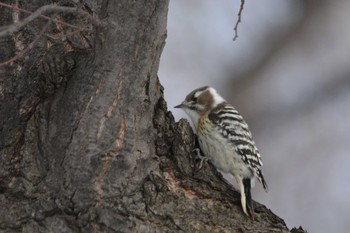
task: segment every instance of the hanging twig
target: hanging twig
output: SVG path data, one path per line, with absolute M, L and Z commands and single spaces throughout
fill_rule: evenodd
M 240 8 L 238 14 L 238 18 L 235 25 L 234 29 L 235 35 L 233 39 L 234 42 L 238 37 L 238 26 L 241 21 L 241 17 L 245 2 L 245 0 L 241 0 L 241 3 Z

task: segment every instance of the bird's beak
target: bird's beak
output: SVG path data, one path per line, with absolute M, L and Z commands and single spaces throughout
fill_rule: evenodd
M 178 105 L 173 108 L 182 108 L 186 106 L 182 103 Z
M 187 106 L 182 102 L 181 104 L 175 106 L 174 108 L 183 108 Z

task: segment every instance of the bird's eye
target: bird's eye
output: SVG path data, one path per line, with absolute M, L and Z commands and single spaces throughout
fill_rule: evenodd
M 189 107 L 190 109 L 195 110 L 197 107 L 196 103 L 194 102 L 196 101 L 191 101 Z

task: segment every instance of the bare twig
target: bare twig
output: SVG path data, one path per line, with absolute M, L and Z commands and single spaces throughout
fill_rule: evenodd
M 21 28 L 40 16 L 45 13 L 55 12 L 76 13 L 85 17 L 92 23 L 97 26 L 99 26 L 102 24 L 101 21 L 96 18 L 92 16 L 88 13 L 86 12 L 73 7 L 65 7 L 54 5 L 46 5 L 41 7 L 34 12 L 22 21 L 12 25 L 10 25 L 5 29 L 1 31 L 0 32 L 0 37 L 8 35 L 12 33 L 16 32 L 21 29 Z M 55 20 L 53 19 L 49 18 L 51 19 L 49 20 Z
M 235 25 L 234 29 L 235 35 L 233 39 L 234 42 L 238 37 L 238 26 L 241 21 L 242 12 L 244 7 L 245 1 L 246 0 L 241 0 L 241 3 L 240 8 L 238 14 L 238 18 Z
M 31 49 L 33 48 L 43 35 L 48 28 L 51 23 L 51 21 L 48 21 L 47 23 L 39 33 L 36 37 L 28 46 L 28 47 L 19 52 L 18 54 L 11 58 L 5 61 L 0 63 L 0 68 L 7 65 L 12 62 L 20 58 L 27 52 Z
M 77 29 L 81 29 L 81 27 L 70 24 L 59 20 L 54 19 L 50 17 L 48 17 L 44 15 L 40 15 L 39 17 L 47 20 L 51 20 L 66 26 Z M 2 6 L 16 10 L 22 12 L 29 14 L 32 14 L 33 12 L 20 8 L 16 6 L 15 6 L 0 2 L 0 6 Z M 1 26 L 0 29 L 2 28 Z

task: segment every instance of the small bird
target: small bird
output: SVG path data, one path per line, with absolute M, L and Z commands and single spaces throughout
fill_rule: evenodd
M 251 196 L 251 186 L 255 177 L 261 182 L 266 192 L 269 191 L 262 172 L 262 161 L 258 150 L 252 138 L 252 134 L 243 118 L 233 106 L 226 102 L 224 98 L 220 96 L 214 88 L 206 86 L 196 89 L 188 94 L 183 103 L 174 107 L 183 109 L 191 119 L 197 131 L 199 145 L 203 153 L 205 158 L 210 160 L 215 167 L 223 172 L 232 174 L 238 183 L 241 195 L 241 204 L 244 213 L 248 216 L 247 207 L 252 218 L 254 218 L 254 211 Z

